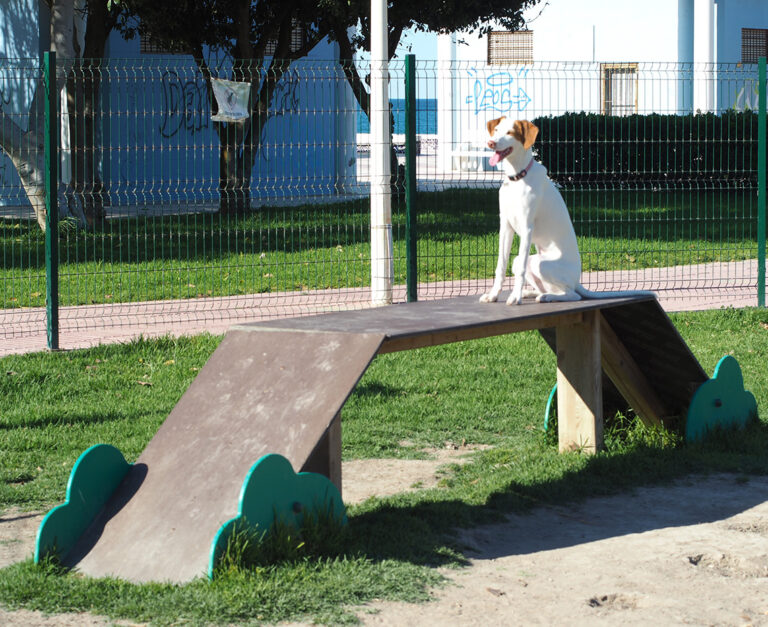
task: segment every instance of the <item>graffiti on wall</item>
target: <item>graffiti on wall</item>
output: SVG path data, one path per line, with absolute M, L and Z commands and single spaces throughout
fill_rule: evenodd
M 209 101 L 205 84 L 198 80 L 183 80 L 175 71 L 169 70 L 164 73 L 162 79 L 162 118 L 159 125 L 159 130 L 162 136 L 167 138 L 174 137 L 181 131 L 193 134 L 209 127 Z M 296 113 L 299 108 L 299 97 L 300 77 L 298 73 L 288 71 L 282 78 L 277 86 L 272 105 L 267 113 L 268 119 L 262 130 L 262 137 L 269 123 L 273 118 Z
M 193 134 L 209 127 L 209 105 L 206 87 L 203 83 L 196 80 L 182 80 L 175 71 L 169 70 L 164 73 L 162 79 L 162 118 L 159 129 L 162 136 L 169 138 L 176 136 L 181 129 Z
M 532 100 L 520 83 L 528 74 L 530 68 L 521 68 L 516 71 L 499 71 L 488 74 L 482 73 L 475 68 L 469 68 L 468 73 L 473 80 L 471 92 L 466 98 L 466 103 L 472 106 L 475 115 L 488 112 L 504 114 L 514 111 L 520 112 L 526 110 Z

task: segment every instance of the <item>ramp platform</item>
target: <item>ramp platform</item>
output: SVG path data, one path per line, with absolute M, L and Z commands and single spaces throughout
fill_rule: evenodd
M 241 325 L 232 328 L 87 531 L 63 559 L 64 563 L 90 576 L 114 576 L 137 582 L 156 581 L 184 582 L 206 574 L 211 542 L 220 526 L 235 515 L 241 485 L 251 465 L 265 453 L 280 453 L 297 469 L 323 473 L 341 488 L 341 408 L 376 354 L 417 348 L 526 330 L 541 330 L 557 354 L 560 447 L 596 450 L 602 446 L 602 373 L 604 369 L 624 397 L 635 407 L 638 399 L 651 398 L 642 413 L 651 423 L 683 414 L 693 392 L 707 377 L 653 297 L 630 297 L 542 304 L 527 301 L 513 308 L 502 303 L 480 304 L 476 297 L 420 302 L 366 310 Z

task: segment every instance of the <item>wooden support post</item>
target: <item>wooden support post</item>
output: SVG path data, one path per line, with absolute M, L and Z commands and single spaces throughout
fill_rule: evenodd
M 329 478 L 336 485 L 341 495 L 342 491 L 341 446 L 341 412 L 339 411 L 334 418 L 326 433 L 318 443 L 302 468 L 300 472 L 312 472 L 321 474 Z
M 594 453 L 603 447 L 601 350 L 600 335 L 600 315 L 598 311 L 584 312 L 583 323 L 557 326 L 556 332 L 558 407 L 559 451 L 578 450 L 588 453 Z

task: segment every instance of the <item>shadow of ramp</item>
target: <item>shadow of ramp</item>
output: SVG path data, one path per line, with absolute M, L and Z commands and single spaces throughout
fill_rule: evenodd
M 584 501 L 567 506 L 540 506 L 526 514 L 509 514 L 506 522 L 459 530 L 457 537 L 460 543 L 465 546 L 468 558 L 491 559 L 513 555 L 522 555 L 565 548 L 602 540 L 673 527 L 683 527 L 725 520 L 768 501 L 768 476 L 752 476 L 746 481 L 734 475 L 691 476 L 669 485 L 640 487 L 626 494 L 590 498 Z

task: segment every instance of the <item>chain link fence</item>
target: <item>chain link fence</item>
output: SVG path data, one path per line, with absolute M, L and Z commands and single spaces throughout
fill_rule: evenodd
M 219 330 L 234 322 L 370 305 L 370 135 L 365 117 L 367 63 L 302 61 L 269 67 L 200 63 L 186 57 L 58 61 L 59 152 L 58 297 L 61 336 L 85 330 L 100 338 L 121 327 L 143 330 Z M 501 115 L 534 121 L 541 131 L 534 151 L 562 192 L 573 218 L 582 253 L 584 284 L 592 290 L 651 289 L 683 303 L 694 295 L 727 305 L 738 293 L 757 304 L 761 248 L 758 217 L 759 137 L 758 97 L 761 86 L 756 65 L 544 63 L 510 67 L 482 63 L 417 61 L 415 77 L 416 156 L 405 163 L 405 64 L 396 60 L 389 66 L 392 113 L 392 206 L 395 300 L 406 299 L 405 168 L 415 168 L 418 192 L 412 202 L 417 218 L 415 279 L 420 299 L 480 293 L 490 285 L 497 254 L 499 173 L 488 165 L 485 123 Z M 47 325 L 42 155 L 43 77 L 39 61 L 0 59 L 0 236 L 4 245 L 0 274 L 0 335 L 7 340 L 39 334 Z M 250 84 L 245 117 L 235 121 L 238 101 L 218 101 L 212 85 Z

